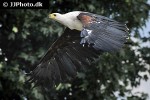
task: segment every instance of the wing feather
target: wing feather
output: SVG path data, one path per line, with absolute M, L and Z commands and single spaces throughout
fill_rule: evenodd
M 67 28 L 60 38 L 57 39 L 48 50 L 34 70 L 30 73 L 30 80 L 29 78 L 28 82 L 33 83 L 34 81 L 35 85 L 40 85 L 47 88 L 52 87 L 59 84 L 61 82 L 65 82 L 72 79 L 72 78 L 76 77 L 77 71 L 84 70 L 85 68 L 85 66 L 89 66 L 94 59 L 98 58 L 98 51 L 95 50 L 87 45 L 83 47 L 80 43 L 81 39 L 80 35 L 80 31 L 72 30 L 71 30 Z
M 128 35 L 129 35 L 127 26 L 124 24 L 108 18 L 103 16 L 90 13 L 83 13 L 79 14 L 78 18 L 82 23 L 84 27 L 84 28 L 81 33 L 81 37 L 83 37 L 81 41 L 81 44 L 86 44 L 84 43 L 93 44 L 92 46 L 97 50 L 99 50 L 111 52 L 117 51 L 122 48 L 124 44 L 127 40 Z M 89 22 L 84 22 L 87 21 Z

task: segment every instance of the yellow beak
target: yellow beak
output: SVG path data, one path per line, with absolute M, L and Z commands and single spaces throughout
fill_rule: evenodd
M 54 19 L 55 19 L 56 15 L 55 17 L 54 14 L 49 14 L 49 18 Z

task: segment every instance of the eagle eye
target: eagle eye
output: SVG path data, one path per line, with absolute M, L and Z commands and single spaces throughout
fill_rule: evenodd
M 56 17 L 56 14 L 54 14 L 52 15 Z

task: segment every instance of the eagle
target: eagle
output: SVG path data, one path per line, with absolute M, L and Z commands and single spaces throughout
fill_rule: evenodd
M 85 70 L 86 67 L 91 65 L 95 60 L 99 58 L 100 54 L 104 52 L 114 52 L 118 51 L 124 46 L 127 41 L 128 35 L 128 29 L 126 25 L 122 23 L 106 17 L 99 15 L 87 12 L 79 11 L 72 11 L 74 12 L 69 12 L 64 14 L 56 13 L 49 14 L 49 18 L 58 22 L 66 26 L 66 28 L 63 34 L 53 43 L 45 54 L 41 59 L 36 67 L 30 74 L 30 78 L 27 82 L 34 83 L 35 83 L 35 86 L 39 85 L 45 87 L 53 87 L 57 86 L 61 83 L 68 82 L 66 81 L 71 80 L 77 77 L 77 72 Z

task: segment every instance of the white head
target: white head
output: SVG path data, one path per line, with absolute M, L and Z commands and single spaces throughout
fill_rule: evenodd
M 62 20 L 63 18 L 62 14 L 58 13 L 51 13 L 53 14 L 49 14 L 49 18 L 53 19 L 54 20 L 60 22 L 58 23 L 62 23 L 64 21 Z
M 80 19 L 79 21 L 77 17 L 81 12 L 82 11 L 72 11 L 74 12 L 70 12 L 65 14 L 55 13 L 49 14 L 49 18 L 50 18 L 57 21 L 58 22 L 62 24 L 71 29 L 82 30 L 82 26 L 83 26 L 81 22 L 80 23 Z

